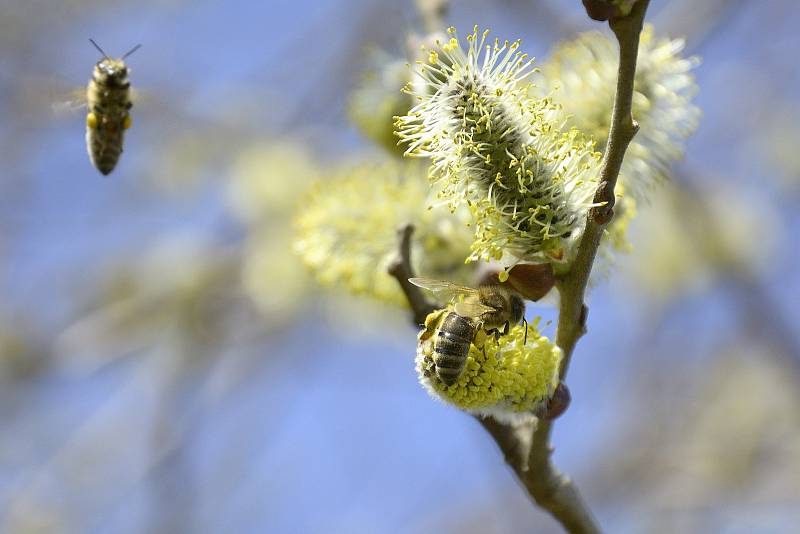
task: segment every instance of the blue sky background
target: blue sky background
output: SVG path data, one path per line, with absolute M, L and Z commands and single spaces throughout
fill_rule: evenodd
M 93 311 L 93 295 L 109 271 L 138 262 L 158 246 L 175 241 L 210 253 L 242 242 L 246 231 L 229 215 L 224 191 L 238 150 L 258 139 L 302 138 L 321 162 L 374 150 L 345 119 L 345 101 L 363 66 L 362 51 L 369 42 L 397 50 L 416 22 L 412 3 L 372 0 L 65 2 L 6 0 L 0 8 L 0 163 L 0 320 L 30 341 L 37 361 L 0 368 L 0 532 L 88 532 L 484 532 L 557 531 L 553 521 L 530 506 L 489 437 L 471 418 L 429 398 L 417 383 L 413 367 L 414 331 L 400 314 L 384 310 L 371 333 L 346 337 L 329 317 L 330 300 L 314 298 L 292 321 L 262 324 L 263 332 L 240 343 L 196 347 L 165 336 L 158 343 L 98 344 L 84 354 L 62 353 L 63 330 Z M 709 505 L 671 515 L 602 482 L 619 453 L 618 433 L 650 417 L 643 404 L 631 401 L 630 388 L 663 373 L 668 387 L 685 387 L 724 342 L 741 333 L 742 301 L 735 298 L 737 280 L 728 277 L 656 308 L 627 284 L 624 264 L 614 278 L 591 292 L 589 334 L 580 341 L 569 378 L 574 403 L 554 429 L 555 463 L 575 479 L 607 532 L 657 532 L 660 519 L 674 531 L 785 532 L 798 520 L 799 495 L 786 492 L 759 502 L 725 490 Z M 748 192 L 776 210 L 782 237 L 757 282 L 797 342 L 798 170 L 772 154 L 769 134 L 790 143 L 799 130 L 784 132 L 782 118 L 797 116 L 800 76 L 796 67 L 800 12 L 791 1 L 732 2 L 719 23 L 697 20 L 691 2 L 652 1 L 650 20 L 676 37 L 687 27 L 690 53 L 704 57 L 696 73 L 703 118 L 678 172 L 712 191 L 719 183 Z M 129 58 L 134 86 L 142 91 L 120 164 L 110 177 L 101 177 L 91 166 L 85 152 L 83 114 L 52 115 L 48 104 L 85 83 L 98 56 L 88 40 L 90 36 L 114 56 L 141 42 L 144 47 Z M 447 20 L 461 28 L 489 26 L 497 36 L 522 37 L 526 52 L 545 58 L 554 42 L 581 30 L 601 27 L 584 17 L 579 2 L 456 1 Z M 203 132 L 208 145 L 188 155 L 204 163 L 195 168 L 175 146 L 189 132 Z M 554 319 L 553 310 L 534 305 L 528 312 Z M 758 253 L 760 243 L 742 243 Z

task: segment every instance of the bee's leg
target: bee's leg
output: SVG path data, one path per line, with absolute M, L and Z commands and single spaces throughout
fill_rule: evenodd
M 507 336 L 510 330 L 510 323 L 511 322 L 507 321 L 504 326 L 503 334 Z
M 523 345 L 526 345 L 527 343 L 528 327 L 528 323 L 525 317 L 523 315 L 523 321 L 525 329 L 524 336 L 524 340 Z

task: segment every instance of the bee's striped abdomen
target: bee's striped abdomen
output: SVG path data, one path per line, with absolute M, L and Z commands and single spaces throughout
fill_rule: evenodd
M 455 383 L 462 373 L 466 363 L 469 349 L 475 334 L 475 328 L 470 320 L 452 312 L 446 316 L 439 329 L 434 345 L 434 353 L 433 358 L 437 377 L 446 385 L 451 385 Z
M 105 126 L 99 124 L 95 127 L 87 126 L 86 140 L 88 152 L 92 163 L 102 174 L 107 175 L 114 169 L 118 161 L 122 151 L 123 137 L 123 129 L 110 127 L 107 122 Z M 97 120 L 98 124 L 102 119 Z

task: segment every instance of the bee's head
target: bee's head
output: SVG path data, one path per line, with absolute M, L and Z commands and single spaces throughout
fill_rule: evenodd
M 119 59 L 104 58 L 95 65 L 95 76 L 106 82 L 115 82 L 122 84 L 128 76 L 128 69 L 124 61 Z
M 525 307 L 523 299 L 515 293 L 511 293 L 509 298 L 510 312 L 510 322 L 515 325 L 521 322 L 524 316 Z
M 95 64 L 94 74 L 95 78 L 104 82 L 121 85 L 125 83 L 129 71 L 124 60 L 139 48 L 142 45 L 137 45 L 130 50 L 119 59 L 113 59 L 106 54 L 91 38 L 90 42 L 103 54 L 103 58 Z

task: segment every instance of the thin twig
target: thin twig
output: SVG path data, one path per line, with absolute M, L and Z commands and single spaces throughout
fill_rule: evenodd
M 426 316 L 436 309 L 436 305 L 425 297 L 420 288 L 412 284 L 407 280 L 415 276 L 411 264 L 411 240 L 415 227 L 411 224 L 405 224 L 398 229 L 398 251 L 397 255 L 387 268 L 388 273 L 397 280 L 412 310 L 414 323 L 418 325 L 424 324 Z
M 531 446 L 531 438 L 536 424 L 534 419 L 524 419 L 515 425 L 501 423 L 492 417 L 483 417 L 475 416 L 478 421 L 497 443 L 504 455 L 506 462 L 516 474 L 521 483 L 524 479 L 524 475 L 528 470 L 528 458 Z
M 564 353 L 560 371 L 561 380 L 566 377 L 576 343 L 586 330 L 587 309 L 584 302 L 585 290 L 604 228 L 613 216 L 614 191 L 625 152 L 638 127 L 631 114 L 634 80 L 640 35 L 649 0 L 639 0 L 628 17 L 610 20 L 609 24 L 619 43 L 619 63 L 617 84 L 610 131 L 601 170 L 600 183 L 594 200 L 605 204 L 592 210 L 586 221 L 586 228 L 570 271 L 558 279 L 556 285 L 560 295 L 560 303 L 556 342 Z M 524 483 L 538 504 L 546 509 L 570 532 L 599 532 L 599 528 L 575 488 L 567 478 L 556 470 L 551 461 L 552 448 L 549 443 L 553 423 L 542 421 L 535 430 L 528 460 L 529 470 Z

